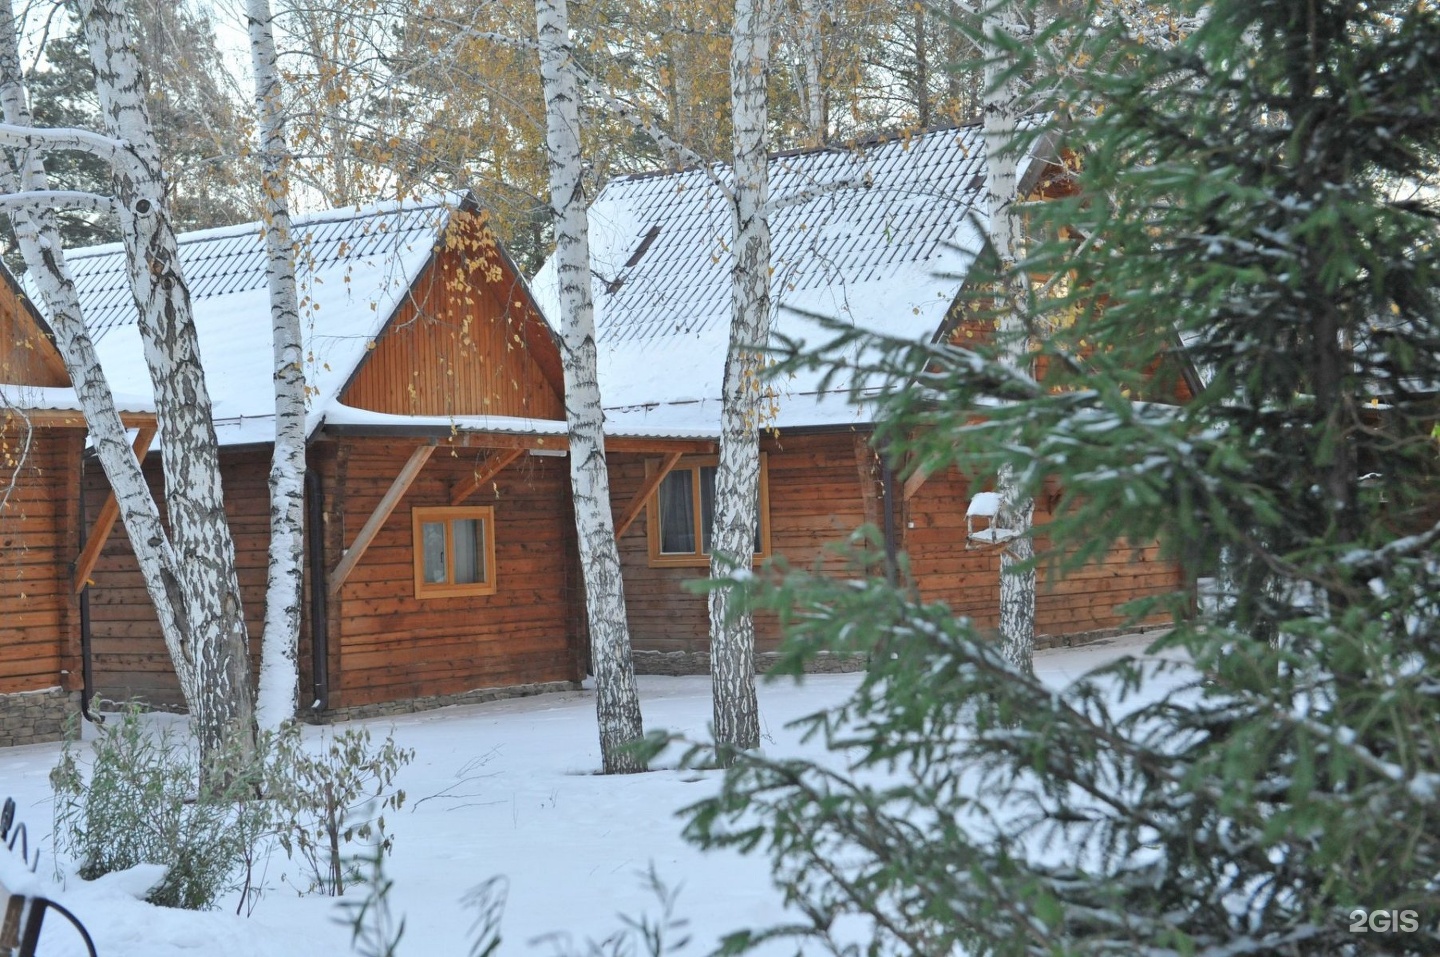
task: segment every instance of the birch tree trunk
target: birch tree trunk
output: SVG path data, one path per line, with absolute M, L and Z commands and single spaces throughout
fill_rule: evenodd
M 597 374 L 587 214 L 583 197 L 577 83 L 570 61 L 567 0 L 536 0 L 536 24 L 546 111 L 551 204 L 555 218 L 555 259 L 561 306 L 562 349 L 570 469 L 580 562 L 585 585 L 603 769 L 606 774 L 644 771 L 644 764 L 623 746 L 642 737 L 644 731 L 633 668 L 618 548 L 615 538 L 604 444 L 603 417 Z
M 801 87 L 809 145 L 820 146 L 825 144 L 827 137 L 827 95 L 822 76 L 822 68 L 824 53 L 824 34 L 826 15 L 832 12 L 833 0 L 800 0 L 800 53 L 803 63 L 803 83 Z
M 15 210 L 10 214 L 21 252 L 48 310 L 51 329 L 88 424 L 91 444 L 116 496 L 120 518 L 132 545 L 186 702 L 197 699 L 195 667 L 176 559 L 140 466 L 133 452 L 83 320 L 73 280 L 66 265 L 62 243 L 53 209 L 38 207 L 33 210 Z M 7 0 L 0 9 L 0 95 L 6 123 L 29 128 L 34 124 L 24 92 L 15 20 L 11 3 Z M 48 193 L 48 182 L 39 151 L 6 151 L 0 165 L 0 191 Z
M 751 568 L 758 520 L 759 476 L 759 425 L 762 414 L 761 353 L 770 333 L 770 236 L 768 223 L 767 86 L 774 0 L 737 0 L 732 35 L 731 70 L 735 218 L 733 228 L 732 316 L 723 387 L 720 440 L 711 549 L 711 578 L 722 578 Z M 722 762 L 729 763 L 735 750 L 753 749 L 759 746 L 759 720 L 754 685 L 754 628 L 752 616 L 735 608 L 730 591 L 722 588 L 709 593 L 710 641 L 715 737 Z
M 295 273 L 295 251 L 289 215 L 289 149 L 286 141 L 269 0 L 246 0 L 257 113 L 260 122 L 262 186 L 275 371 L 276 435 L 269 478 L 270 500 L 270 541 L 268 549 L 266 607 L 256 712 L 259 727 L 273 730 L 294 717 L 298 686 L 297 652 L 303 589 L 303 544 L 306 404 L 302 341 Z
M 999 261 L 1000 283 L 996 290 L 997 334 L 1013 349 L 1011 360 L 1016 368 L 1030 361 L 1024 310 L 1027 302 L 1024 277 L 1018 273 L 1019 223 L 1013 207 L 1019 201 L 1017 135 L 1023 105 L 1024 85 L 1018 76 L 1004 76 L 1010 66 L 1007 50 L 1027 32 L 1009 2 L 1002 2 L 985 10 L 983 24 L 985 73 L 982 136 L 985 148 L 987 209 L 991 244 Z M 1025 564 L 1034 556 L 1030 533 L 1034 502 L 1020 490 L 1013 471 L 1003 468 L 996 481 L 1000 502 L 995 526 L 1013 536 L 1003 545 L 1000 561 L 999 627 L 1005 657 L 1026 671 L 1031 669 L 1033 661 L 1036 578 L 1034 568 Z
M 249 752 L 254 744 L 254 712 L 247 636 L 236 572 L 234 546 L 224 511 L 216 439 L 190 301 L 167 208 L 159 154 L 146 106 L 140 68 L 132 43 L 123 0 L 80 0 L 79 11 L 90 47 L 102 114 L 109 134 L 125 144 L 132 161 L 114 168 L 113 182 L 130 278 L 159 418 L 167 509 L 196 670 L 196 696 L 190 706 L 203 753 L 210 754 L 223 744 Z

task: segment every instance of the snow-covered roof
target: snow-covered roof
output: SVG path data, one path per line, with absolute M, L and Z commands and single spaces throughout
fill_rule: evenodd
M 0 409 L 11 408 L 24 412 L 43 411 L 80 412 L 82 407 L 74 390 L 68 387 L 47 387 L 19 384 L 0 383 Z M 153 403 L 148 397 L 118 393 L 113 396 L 118 413 L 153 414 L 155 410 Z
M 293 233 L 302 246 L 297 265 L 312 430 L 332 404 L 430 258 L 455 202 L 433 199 L 346 209 L 295 218 Z M 271 442 L 274 437 L 274 367 L 267 271 L 259 222 L 180 234 L 181 267 L 188 284 L 220 443 L 226 445 Z M 118 394 L 147 397 L 153 395 L 120 243 L 67 251 L 86 321 L 111 387 Z
M 817 345 L 833 337 L 813 316 L 911 338 L 929 337 L 938 330 L 979 248 L 985 228 L 983 149 L 978 125 L 870 143 L 777 155 L 770 160 L 770 196 L 782 206 L 771 214 L 774 333 Z M 589 209 L 601 389 L 610 433 L 637 428 L 713 429 L 717 427 L 731 307 L 731 209 L 707 170 L 693 169 L 664 175 L 648 174 L 612 181 Z M 869 422 L 869 409 L 845 402 L 848 383 L 840 378 L 822 395 L 817 372 L 774 383 L 780 394 L 774 426 L 795 427 Z M 559 304 L 552 257 L 531 286 L 549 321 L 558 322 Z

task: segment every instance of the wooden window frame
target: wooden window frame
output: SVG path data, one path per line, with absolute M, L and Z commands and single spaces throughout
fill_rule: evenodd
M 710 555 L 697 550 L 702 547 L 704 518 L 701 506 L 700 469 L 718 466 L 718 456 L 683 456 L 669 472 L 689 471 L 693 473 L 691 488 L 697 525 L 694 530 L 697 551 L 693 553 L 662 553 L 660 549 L 660 510 L 659 499 L 661 486 L 656 487 L 647 504 L 647 535 L 649 567 L 709 567 Z M 757 565 L 771 556 L 771 532 L 767 454 L 761 451 L 759 467 L 759 504 L 758 513 L 760 548 L 754 555 L 752 563 Z M 646 460 L 646 475 L 653 475 L 660 464 L 655 460 Z
M 425 599 L 491 595 L 496 592 L 497 570 L 495 564 L 495 527 L 493 506 L 444 506 L 420 507 L 412 507 L 412 542 L 415 598 Z M 453 520 L 476 519 L 482 525 L 484 573 L 481 581 L 473 583 L 433 583 L 424 581 L 423 525 L 430 523 L 443 523 L 446 537 L 447 577 L 454 578 Z

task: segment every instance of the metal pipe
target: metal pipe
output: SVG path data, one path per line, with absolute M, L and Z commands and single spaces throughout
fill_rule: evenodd
M 892 586 L 896 584 L 898 552 L 897 529 L 895 510 L 895 475 L 887 449 L 881 452 L 881 471 L 882 491 L 884 500 L 883 533 L 886 560 L 885 564 L 887 580 Z
M 307 468 L 305 479 L 306 495 L 306 519 L 307 561 L 310 577 L 310 624 L 312 651 L 312 687 L 314 698 L 312 710 L 323 711 L 328 708 L 328 621 L 325 579 L 324 511 L 323 486 L 318 469 Z
M 80 633 L 82 666 L 82 691 L 81 714 L 84 719 L 96 724 L 103 723 L 102 719 L 91 713 L 90 706 L 94 693 L 91 617 L 89 587 L 88 582 L 82 589 L 79 595 Z M 83 552 L 87 542 L 88 530 L 85 489 L 85 459 L 83 451 L 80 460 L 78 512 L 78 520 L 80 528 L 78 553 Z M 75 570 L 75 563 L 71 564 L 72 577 Z

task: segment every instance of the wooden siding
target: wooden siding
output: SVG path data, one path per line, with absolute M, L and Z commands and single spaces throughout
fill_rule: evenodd
M 792 567 L 815 568 L 837 574 L 846 572 L 845 562 L 825 547 L 846 540 L 852 531 L 867 521 L 879 525 L 884 508 L 876 462 L 857 449 L 855 432 L 764 439 L 768 460 L 773 555 L 784 557 Z M 897 515 L 901 548 L 908 552 L 913 573 L 924 599 L 948 602 L 957 614 L 969 615 L 984 628 L 995 628 L 998 611 L 998 553 L 993 549 L 965 549 L 965 513 L 969 500 L 967 483 L 951 470 L 931 477 Z M 1037 635 L 1062 635 L 1120 627 L 1130 623 L 1115 607 L 1129 600 L 1183 587 L 1179 566 L 1161 559 L 1154 544 L 1137 549 L 1119 548 L 1060 582 L 1048 583 L 1042 570 L 1037 593 Z M 650 567 L 646 537 L 648 507 L 620 540 L 632 642 L 637 650 L 703 652 L 709 643 L 706 598 L 686 591 L 685 583 L 705 576 L 704 569 Z M 612 497 L 618 509 L 644 479 L 644 456 L 611 456 Z M 773 617 L 757 617 L 757 651 L 773 651 L 780 638 Z M 1041 527 L 1050 517 L 1041 506 L 1035 515 Z
M 493 415 L 564 419 L 559 353 L 524 286 L 493 242 L 452 239 L 426 268 L 375 343 L 374 348 L 342 393 L 341 401 L 356 408 L 401 415 Z
M 150 599 L 123 525 L 117 522 L 107 539 L 88 586 L 94 692 L 115 702 L 136 699 L 158 708 L 183 709 L 185 705 Z M 266 557 L 269 536 L 268 491 L 269 451 L 222 452 L 221 473 L 228 519 L 235 542 L 237 568 L 253 663 L 258 666 L 263 621 Z M 86 516 L 96 516 L 110 488 L 94 458 L 87 458 L 85 472 Z M 165 509 L 159 455 L 154 453 L 146 458 L 144 471 L 164 517 Z
M 992 547 L 966 549 L 966 511 L 970 498 L 969 482 L 952 468 L 931 476 L 903 508 L 901 539 L 923 599 L 947 602 L 957 615 L 969 616 L 982 628 L 998 628 L 999 549 Z M 1117 547 L 1061 580 L 1049 581 L 1043 564 L 1037 572 L 1036 635 L 1064 635 L 1124 627 L 1134 623 L 1116 608 L 1128 601 L 1183 588 L 1185 584 L 1179 565 L 1161 558 L 1159 547 L 1153 543 L 1137 547 Z M 1039 550 L 1048 545 L 1043 530 L 1051 517 L 1043 502 L 1037 502 L 1034 517 Z
M 811 568 L 818 562 L 823 569 L 836 573 L 844 571 L 844 561 L 826 552 L 825 545 L 844 540 L 852 530 L 866 522 L 867 499 L 873 503 L 873 480 L 862 484 L 851 431 L 828 434 L 763 439 L 762 448 L 767 454 L 772 554 L 786 557 L 793 566 Z M 632 642 L 635 649 L 662 651 L 704 651 L 708 646 L 708 617 L 706 596 L 688 593 L 684 583 L 706 577 L 705 568 L 650 567 L 647 537 L 651 509 L 647 507 L 619 541 Z M 618 511 L 645 480 L 645 455 L 609 456 L 613 504 Z M 758 651 L 775 650 L 781 637 L 774 618 L 763 614 L 756 617 Z
M 33 429 L 23 459 L 9 459 L 23 439 L 20 423 L 0 421 L 0 463 L 0 618 L 0 694 L 44 689 L 58 685 L 73 691 L 81 686 L 78 606 L 70 587 L 70 569 L 78 550 L 78 473 L 84 433 L 77 430 Z
M 466 502 L 494 508 L 495 594 L 421 599 L 415 598 L 411 507 L 448 506 L 451 489 L 473 473 L 489 452 L 483 449 L 441 449 L 432 456 L 329 607 L 332 626 L 331 706 L 336 708 L 523 683 L 579 679 L 581 653 L 570 636 L 574 591 L 578 588 L 566 459 L 521 456 Z M 347 440 L 339 449 L 336 482 L 346 492 L 327 501 L 327 521 L 348 545 L 414 449 L 398 439 Z
M 11 278 L 7 274 L 0 277 L 0 382 L 48 387 L 69 387 L 71 383 L 57 351 L 22 299 Z

